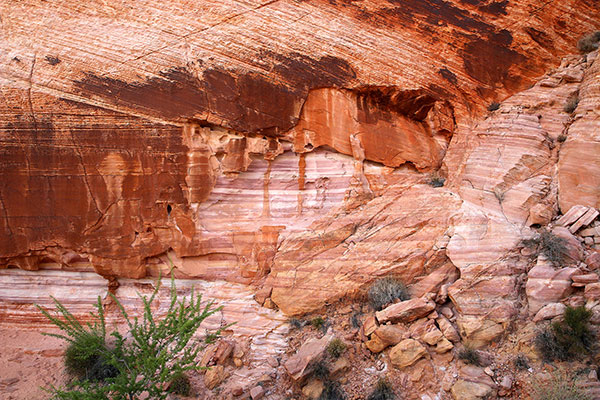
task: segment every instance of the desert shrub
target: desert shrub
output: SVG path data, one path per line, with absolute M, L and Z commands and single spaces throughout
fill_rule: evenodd
M 410 297 L 408 290 L 404 284 L 398 280 L 390 277 L 387 277 L 376 280 L 369 289 L 368 294 L 369 301 L 372 307 L 376 310 L 380 310 L 385 306 L 397 299 L 402 300 L 400 301 L 408 300 Z
M 433 178 L 432 177 L 428 183 L 431 186 L 435 188 L 442 187 L 443 187 L 445 182 L 445 178 L 437 177 Z
M 500 103 L 496 102 L 493 102 L 488 105 L 487 110 L 491 112 L 499 109 L 500 107 Z
M 555 360 L 564 361 L 572 360 L 591 353 L 595 339 L 594 335 L 589 326 L 589 319 L 591 318 L 592 312 L 583 306 L 577 307 L 566 307 L 562 320 L 554 322 L 536 336 L 535 341 L 536 348 L 546 362 Z
M 380 379 L 375 387 L 373 391 L 367 398 L 367 400 L 394 400 L 396 397 L 393 388 L 391 384 L 388 380 L 384 379 Z
M 313 328 L 322 330 L 325 326 L 326 325 L 326 321 L 320 316 L 316 316 L 318 317 L 314 317 L 310 322 L 310 323 Z
M 330 372 L 329 368 L 324 360 L 320 360 L 314 364 L 312 373 L 314 377 L 315 377 L 322 380 L 326 380 L 329 378 Z
M 351 319 L 351 323 L 354 328 L 360 328 L 362 325 L 361 319 L 362 313 L 358 311 L 354 311 L 352 314 Z
M 524 240 L 520 243 L 525 247 L 534 248 L 538 248 L 554 266 L 559 266 L 570 259 L 566 240 L 562 237 L 558 236 L 547 230 L 543 230 L 539 235 L 533 238 Z
M 445 182 L 445 178 L 442 177 L 438 171 L 434 171 L 430 176 L 430 178 L 428 182 L 429 185 L 435 188 L 442 187 L 443 187 Z
M 600 40 L 600 31 L 596 31 L 598 32 L 591 33 L 584 36 L 579 40 L 577 44 L 577 48 L 583 53 L 588 53 L 597 49 L 598 49 Z
M 319 400 L 345 400 L 345 395 L 338 382 L 331 381 L 325 381 L 324 389 L 319 398 Z
M 555 336 L 553 331 L 551 327 L 543 330 L 535 336 L 535 346 L 538 352 L 542 357 L 545 361 L 562 360 L 566 360 L 568 356 L 564 348 L 560 346 Z
M 557 138 L 557 141 L 560 143 L 562 143 L 566 141 L 567 137 L 567 135 L 563 134 L 559 134 Z
M 180 371 L 174 374 L 169 381 L 168 390 L 171 393 L 184 396 L 189 396 L 191 392 L 191 386 L 190 381 L 187 375 Z
M 479 353 L 475 350 L 467 346 L 466 346 L 459 350 L 457 355 L 459 359 L 466 363 L 467 364 L 471 364 L 476 366 L 480 366 L 481 365 L 481 361 Z
M 523 354 L 519 354 L 514 360 L 514 365 L 517 370 L 525 370 L 529 369 L 529 361 L 527 357 Z
M 578 105 L 579 101 L 579 96 L 577 92 L 572 94 L 568 97 L 566 102 L 563 108 L 564 112 L 568 113 L 570 114 L 574 112 Z
M 338 338 L 334 338 L 328 345 L 327 350 L 330 356 L 334 358 L 339 358 L 343 353 L 346 349 L 346 345 L 343 341 Z
M 212 301 L 202 304 L 201 296 L 196 296 L 192 289 L 190 298 L 178 299 L 174 279 L 171 280 L 170 302 L 165 317 L 159 321 L 152 314 L 152 306 L 160 287 L 160 278 L 151 297 L 139 295 L 144 305 L 142 318 L 131 318 L 117 298 L 110 294 L 125 320 L 129 330 L 125 338 L 118 330 L 112 331 L 113 343 L 109 350 L 104 342 L 106 336 L 104 311 L 100 298 L 96 302 L 96 312 L 91 312 L 92 322 L 83 326 L 75 318 L 58 300 L 54 299 L 59 316 L 55 316 L 38 306 L 42 313 L 55 325 L 60 328 L 63 334 L 48 334 L 65 340 L 71 344 L 79 341 L 78 337 L 95 336 L 101 338 L 102 345 L 90 347 L 98 351 L 93 355 L 99 364 L 96 373 L 100 376 L 109 376 L 102 380 L 84 376 L 69 383 L 66 388 L 57 388 L 52 386 L 48 390 L 55 399 L 83 400 L 102 399 L 139 399 L 142 395 L 152 399 L 165 399 L 168 394 L 165 389 L 167 385 L 176 375 L 188 370 L 203 369 L 196 364 L 197 355 L 205 347 L 203 342 L 191 342 L 192 337 L 205 319 L 222 308 L 215 308 Z M 218 336 L 227 326 L 216 331 L 212 336 Z
M 535 381 L 533 385 L 533 400 L 592 400 L 583 390 L 578 387 L 576 379 L 563 372 L 554 374 L 548 382 Z
M 545 255 L 547 259 L 557 266 L 564 262 L 568 257 L 568 252 L 567 243 L 565 239 L 556 235 L 549 231 L 545 230 L 540 234 L 541 248 L 541 252 Z
M 299 319 L 295 318 L 291 318 L 288 322 L 293 329 L 300 329 L 306 325 L 306 321 Z

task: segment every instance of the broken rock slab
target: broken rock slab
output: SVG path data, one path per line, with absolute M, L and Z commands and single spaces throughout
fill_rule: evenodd
M 399 322 L 408 323 L 425 316 L 429 313 L 434 310 L 436 306 L 434 302 L 425 298 L 417 298 L 400 302 L 392 305 L 376 313 L 376 318 L 381 324 L 389 321 L 395 323 Z
M 526 293 L 528 298 L 530 314 L 535 314 L 544 306 L 550 303 L 555 303 L 562 299 L 572 292 L 572 276 L 580 271 L 576 268 L 567 267 L 560 269 L 556 269 L 548 263 L 538 260 L 538 264 L 529 271 L 526 286 Z
M 446 263 L 412 286 L 410 290 L 413 297 L 422 297 L 428 293 L 437 294 L 443 285 L 452 283 L 458 279 L 459 275 L 458 269 L 451 263 Z
M 557 221 L 557 225 L 563 226 L 568 228 L 571 233 L 575 233 L 581 228 L 588 225 L 598 217 L 599 213 L 595 208 L 580 205 L 576 205 L 571 207 L 568 212 L 564 215 Z
M 319 339 L 309 339 L 302 345 L 295 355 L 289 358 L 284 364 L 284 366 L 288 374 L 296 381 L 303 380 L 312 370 L 313 365 L 322 357 L 329 343 L 333 339 L 333 335 L 329 334 Z
M 406 339 L 401 342 L 392 348 L 389 355 L 393 365 L 398 368 L 404 368 L 413 364 L 427 354 L 426 348 L 417 341 L 413 339 Z
M 563 303 L 552 303 L 544 306 L 538 311 L 533 319 L 533 322 L 539 322 L 543 320 L 552 319 L 558 316 L 563 314 L 566 307 Z
M 382 351 L 389 346 L 393 346 L 410 337 L 410 332 L 405 326 L 398 324 L 391 325 L 380 325 L 373 333 L 370 340 L 365 345 L 373 352 L 377 353 Z

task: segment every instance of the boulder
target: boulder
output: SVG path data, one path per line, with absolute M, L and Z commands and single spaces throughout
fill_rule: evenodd
M 308 399 L 314 400 L 319 399 L 324 388 L 324 385 L 322 381 L 318 379 L 311 379 L 306 385 L 302 387 L 302 394 Z
M 555 268 L 547 262 L 538 259 L 538 263 L 529 271 L 526 286 L 526 293 L 528 298 L 530 314 L 536 314 L 545 304 L 554 303 L 564 298 L 572 292 L 572 277 L 580 271 L 575 268 L 567 267 L 560 269 Z
M 378 336 L 374 335 L 373 335 L 371 339 L 365 342 L 365 346 L 372 352 L 374 353 L 378 353 L 384 350 L 384 349 L 389 346 L 385 344 Z
M 423 318 L 414 322 L 410 325 L 408 329 L 409 329 L 410 337 L 420 340 L 425 333 L 431 329 L 435 327 L 435 322 L 427 318 Z
M 399 324 L 393 324 L 391 325 L 382 325 L 378 327 L 374 333 L 374 335 L 380 338 L 382 342 L 388 346 L 397 344 L 401 341 L 411 336 L 408 329 L 404 326 Z
M 393 365 L 399 368 L 404 368 L 413 364 L 418 360 L 427 354 L 426 348 L 417 341 L 413 339 L 405 339 L 391 349 L 389 356 Z
M 287 373 L 291 376 L 293 380 L 298 381 L 303 379 L 312 371 L 312 367 L 317 361 L 321 359 L 329 343 L 333 337 L 332 335 L 326 335 L 320 339 L 309 339 L 302 345 L 295 355 L 291 357 L 284 363 L 284 367 Z
M 591 251 L 589 255 L 585 258 L 585 263 L 589 268 L 593 270 L 597 270 L 600 269 L 600 252 L 596 251 Z
M 391 325 L 380 325 L 373 333 L 370 340 L 365 344 L 371 351 L 376 353 L 381 351 L 390 346 L 396 345 L 403 340 L 410 337 L 410 332 L 405 326 L 398 324 Z
M 491 387 L 484 384 L 473 382 L 466 381 L 461 379 L 456 382 L 451 388 L 451 392 L 453 399 L 458 400 L 477 400 L 484 399 L 491 395 L 493 391 Z
M 585 287 L 586 284 L 598 282 L 600 280 L 599 279 L 598 275 L 594 273 L 589 273 L 591 274 L 573 275 L 572 278 L 572 282 L 573 280 L 572 286 L 575 287 Z
M 259 385 L 257 385 L 250 390 L 250 395 L 252 400 L 259 400 L 263 398 L 265 394 L 265 391 L 263 387 Z
M 545 226 L 550 223 L 554 215 L 555 211 L 552 205 L 541 203 L 539 203 L 530 208 L 529 212 L 529 216 L 527 222 L 528 226 L 535 225 Z
M 350 368 L 351 365 L 347 358 L 343 357 L 341 357 L 337 359 L 330 365 L 329 370 L 329 376 L 332 378 L 337 378 Z
M 387 307 L 384 309 L 376 313 L 376 318 L 381 324 L 389 321 L 396 323 L 397 322 L 401 322 L 405 323 L 413 321 L 427 315 L 429 313 L 434 310 L 436 306 L 434 302 L 424 298 L 417 298 L 400 302 Z
M 552 319 L 558 316 L 563 314 L 566 307 L 563 303 L 552 303 L 544 306 L 538 311 L 533 319 L 533 322 L 539 322 L 543 320 Z
M 413 297 L 421 297 L 428 293 L 437 294 L 442 286 L 442 285 L 454 283 L 459 276 L 458 269 L 451 263 L 446 263 L 412 286 L 410 290 Z
M 373 316 L 369 316 L 364 322 L 362 326 L 362 329 L 365 336 L 369 336 L 377 329 L 378 325 L 376 318 Z
M 437 344 L 435 348 L 435 352 L 439 354 L 445 353 L 451 350 L 455 346 L 448 339 L 444 338 L 442 338 Z
M 434 325 L 428 331 L 423 334 L 422 339 L 424 342 L 432 346 L 436 345 L 439 341 L 443 339 L 444 337 L 441 331 Z
M 456 322 L 458 326 L 459 332 L 464 341 L 465 344 L 475 348 L 480 348 L 499 338 L 503 334 L 505 327 L 505 323 L 497 322 L 484 316 L 459 315 Z
M 585 299 L 588 300 L 600 300 L 600 283 L 590 283 L 585 286 L 584 295 Z
M 452 324 L 447 318 L 443 316 L 439 316 L 436 321 L 444 337 L 451 341 L 451 342 L 455 343 L 460 341 L 460 336 L 457 331 Z
M 226 376 L 226 374 L 223 365 L 216 365 L 207 370 L 204 376 L 204 382 L 206 387 L 211 390 L 213 389 L 222 383 Z

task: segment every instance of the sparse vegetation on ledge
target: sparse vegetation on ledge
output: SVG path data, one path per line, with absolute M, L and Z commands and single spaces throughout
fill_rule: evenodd
M 377 311 L 396 300 L 400 300 L 402 301 L 410 299 L 410 296 L 407 288 L 403 283 L 396 279 L 391 277 L 387 277 L 376 280 L 369 289 L 368 294 L 369 301 L 372 307 Z
M 600 41 L 600 30 L 595 32 L 591 33 L 584 36 L 578 41 L 577 46 L 580 52 L 584 53 L 588 53 L 597 49 L 598 49 Z
M 488 105 L 487 110 L 491 112 L 498 110 L 500 107 L 500 103 L 496 102 L 493 102 Z
M 522 244 L 526 247 L 535 248 L 545 256 L 555 267 L 559 267 L 564 263 L 569 261 L 570 259 L 566 240 L 548 230 L 544 229 L 539 235 L 531 239 L 522 240 Z
M 575 92 L 568 97 L 566 102 L 563 108 L 564 112 L 571 114 L 575 111 L 579 103 L 579 96 L 578 92 Z

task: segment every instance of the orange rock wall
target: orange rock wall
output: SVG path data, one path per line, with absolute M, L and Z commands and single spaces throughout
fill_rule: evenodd
M 497 1 L 445 0 L 348 2 L 344 1 L 156 2 L 139 1 L 133 6 L 101 1 L 49 3 L 35 0 L 1 3 L 0 102 L 0 266 L 34 270 L 49 260 L 66 269 L 87 261 L 104 277 L 142 277 L 168 267 L 167 254 L 181 277 L 259 284 L 273 291 L 273 300 L 288 313 L 302 313 L 357 290 L 379 275 L 395 272 L 409 280 L 430 274 L 448 262 L 444 249 L 463 275 L 452 297 L 460 305 L 472 258 L 486 253 L 484 270 L 509 251 L 529 216 L 527 208 L 540 201 L 552 205 L 551 169 L 557 157 L 548 144 L 568 119 L 549 98 L 528 108 L 521 103 L 537 96 L 566 96 L 581 85 L 577 73 L 585 71 L 580 128 L 575 122 L 561 158 L 560 187 L 573 187 L 573 156 L 594 140 L 584 132 L 594 125 L 596 66 L 562 65 L 563 76 L 552 76 L 558 89 L 532 91 L 484 122 L 486 105 L 524 90 L 569 54 L 582 34 L 598 28 L 598 3 L 590 1 Z M 503 270 L 509 296 L 499 320 L 513 313 L 515 280 Z M 449 182 L 443 190 L 423 185 L 440 165 Z M 559 199 L 562 209 L 573 203 L 566 189 Z M 588 151 L 590 175 L 594 175 L 594 153 Z M 483 237 L 476 232 L 491 227 L 495 236 Z M 587 183 L 576 187 L 593 192 L 594 181 Z

